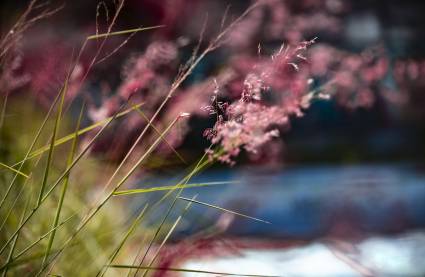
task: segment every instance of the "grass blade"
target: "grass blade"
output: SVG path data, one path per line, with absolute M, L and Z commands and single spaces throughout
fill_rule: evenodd
M 20 171 L 15 169 L 15 168 L 9 166 L 1 162 L 0 161 L 0 166 L 12 171 L 15 173 L 20 175 L 26 178 L 28 178 L 30 177 L 26 174 Z
M 177 197 L 181 200 L 187 201 L 202 205 L 219 210 L 224 212 L 229 213 L 243 217 L 267 224 L 271 224 L 270 222 L 260 219 L 250 216 L 237 212 L 223 208 L 203 202 L 183 197 Z
M 213 182 L 199 183 L 187 184 L 185 185 L 181 184 L 169 186 L 164 186 L 148 188 L 139 189 L 135 189 L 118 191 L 114 193 L 114 196 L 120 196 L 136 194 L 140 194 L 153 192 L 160 191 L 166 191 L 178 189 L 194 188 L 219 185 L 226 184 L 240 183 L 236 181 L 224 181 L 222 182 Z
M 68 76 L 67 76 L 60 94 L 61 98 L 56 116 L 55 120 L 55 124 L 53 130 L 51 141 L 48 153 L 47 161 L 45 169 L 41 186 L 38 199 L 37 201 L 37 205 L 40 205 L 44 192 L 47 182 L 53 158 L 54 150 L 54 144 L 61 120 L 63 107 L 69 79 L 69 73 Z
M 155 26 L 145 27 L 131 29 L 113 32 L 109 32 L 100 34 L 91 35 L 86 38 L 87 40 L 91 40 L 95 39 L 108 37 L 112 36 L 128 34 L 142 31 L 155 29 L 164 27 L 166 25 L 159 25 Z
M 54 220 L 53 225 L 54 230 L 51 234 L 46 248 L 46 252 L 42 262 L 43 266 L 49 256 L 49 253 L 52 247 L 56 232 L 54 228 L 58 225 L 62 208 L 64 201 L 68 185 L 70 172 L 65 176 L 59 201 Z M 81 122 L 85 105 L 83 102 L 77 122 L 76 128 L 75 129 L 74 138 L 69 155 L 67 163 L 67 167 L 70 166 L 74 158 L 77 146 L 78 139 L 78 135 L 77 133 L 80 127 Z

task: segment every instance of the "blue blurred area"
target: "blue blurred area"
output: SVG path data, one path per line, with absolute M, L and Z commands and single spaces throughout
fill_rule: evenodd
M 314 166 L 292 167 L 280 172 L 273 173 L 250 169 L 210 171 L 192 179 L 190 183 L 223 181 L 239 181 L 239 183 L 227 184 L 198 188 L 191 188 L 184 191 L 184 196 L 190 198 L 197 194 L 197 200 L 266 220 L 273 224 L 265 224 L 237 216 L 225 234 L 233 236 L 254 236 L 302 239 L 316 238 L 328 235 L 332 236 L 351 237 L 373 233 L 396 233 L 425 227 L 425 174 L 408 165 L 363 165 L 361 166 Z M 190 235 L 215 224 L 222 212 L 199 204 L 193 204 L 186 217 L 191 223 L 180 230 L 174 237 Z M 164 193 L 156 193 L 149 196 L 153 199 L 159 198 Z M 166 179 L 158 178 L 157 181 L 163 183 Z

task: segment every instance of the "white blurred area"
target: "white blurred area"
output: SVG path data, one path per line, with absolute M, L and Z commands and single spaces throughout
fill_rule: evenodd
M 242 249 L 239 255 L 193 259 L 183 262 L 178 268 L 234 274 L 242 276 L 246 275 L 300 277 L 347 277 L 380 276 L 408 277 L 425 276 L 425 232 L 416 232 L 392 237 L 371 237 L 355 244 L 350 244 L 346 242 L 328 241 L 316 242 L 300 247 L 277 249 Z M 200 276 L 200 273 L 185 272 L 180 276 Z

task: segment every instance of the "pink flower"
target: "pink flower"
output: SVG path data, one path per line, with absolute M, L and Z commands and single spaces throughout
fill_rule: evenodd
M 303 81 L 299 79 L 295 81 L 288 79 L 286 86 L 279 86 L 284 91 L 269 91 L 276 88 L 277 79 L 293 77 L 288 72 L 288 68 L 298 72 L 298 61 L 303 59 L 303 53 L 315 40 L 311 40 L 300 44 L 294 48 L 282 47 L 267 61 L 261 60 L 253 66 L 252 72 L 247 74 L 243 82 L 243 86 L 239 99 L 227 105 L 218 101 L 218 86 L 214 92 L 213 103 L 206 108 L 210 114 L 217 114 L 217 121 L 214 127 L 205 131 L 204 135 L 214 144 L 219 145 L 218 152 L 209 151 L 210 158 L 215 158 L 224 163 L 233 164 L 233 160 L 243 148 L 248 153 L 256 154 L 262 146 L 279 136 L 279 128 L 288 124 L 290 115 L 302 116 L 302 108 L 307 108 L 314 95 L 304 90 L 307 85 L 297 85 Z M 279 94 L 280 101 L 273 103 L 267 103 L 264 98 L 265 92 Z M 305 79 L 304 84 L 309 82 Z

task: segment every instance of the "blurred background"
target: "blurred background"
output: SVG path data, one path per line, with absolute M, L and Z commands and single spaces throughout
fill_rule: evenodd
M 214 90 L 213 80 L 219 80 L 223 101 L 232 101 L 237 98 L 245 76 L 255 64 L 258 55 L 269 56 L 283 44 L 294 45 L 317 37 L 316 43 L 309 48 L 297 78 L 290 78 L 270 90 L 320 89 L 332 96 L 330 100 L 315 100 L 301 117 L 294 117 L 281 130 L 281 136 L 265 145 L 254 155 L 242 151 L 233 167 L 217 163 L 192 182 L 237 181 L 231 185 L 185 190 L 186 198 L 198 194 L 198 200 L 267 220 L 273 224 L 262 224 L 196 205 L 188 213 L 185 223 L 175 234 L 161 261 L 164 266 L 179 265 L 218 272 L 229 272 L 238 262 L 246 274 L 255 274 L 262 267 L 261 274 L 293 276 L 424 276 L 425 264 L 419 259 L 425 252 L 425 94 L 425 1 L 416 0 L 261 0 L 258 7 L 241 20 L 230 32 L 222 46 L 204 58 L 181 87 L 158 124 L 181 112 L 190 112 L 192 116 L 167 138 L 184 159 L 185 164 L 166 147 L 161 148 L 157 159 L 150 161 L 152 168 L 144 170 L 132 184 L 168 183 L 189 164 L 195 162 L 210 143 L 203 135 L 204 129 L 213 127 L 215 120 L 200 108 L 207 105 Z M 96 51 L 96 42 L 88 46 L 74 72 L 68 101 L 87 102 L 89 108 L 84 125 L 111 116 L 129 95 L 136 94 L 135 101 L 146 101 L 145 113 L 151 117 L 178 72 L 179 66 L 189 59 L 203 33 L 202 48 L 218 34 L 223 18 L 229 23 L 254 2 L 249 1 L 185 0 L 127 0 L 113 30 L 162 25 L 159 29 L 140 32 L 133 36 L 111 37 L 101 54 L 107 58 L 93 68 L 84 83 L 80 83 L 90 64 L 90 58 Z M 23 98 L 41 110 L 47 111 L 66 73 L 71 59 L 87 35 L 106 32 L 114 10 L 114 3 L 76 0 L 63 3 L 52 1 L 53 8 L 63 6 L 60 11 L 29 28 L 7 62 L 14 65 L 12 72 L 3 70 L 0 79 L 4 99 L 19 106 Z M 136 115 L 119 123 L 93 147 L 92 154 L 101 160 L 117 165 L 146 123 Z M 3 0 L 0 4 L 0 31 L 4 34 L 29 1 Z M 16 137 L 8 132 L 6 122 L 0 140 L 0 156 L 6 160 L 10 158 Z M 158 199 L 161 194 L 134 197 L 129 209 L 138 209 L 142 199 Z M 71 115 L 78 116 L 78 108 L 71 107 Z M 150 65 L 139 69 L 140 60 Z M 300 84 L 301 80 L 309 80 L 309 87 Z M 302 264 L 310 264 L 311 270 L 306 270 Z

